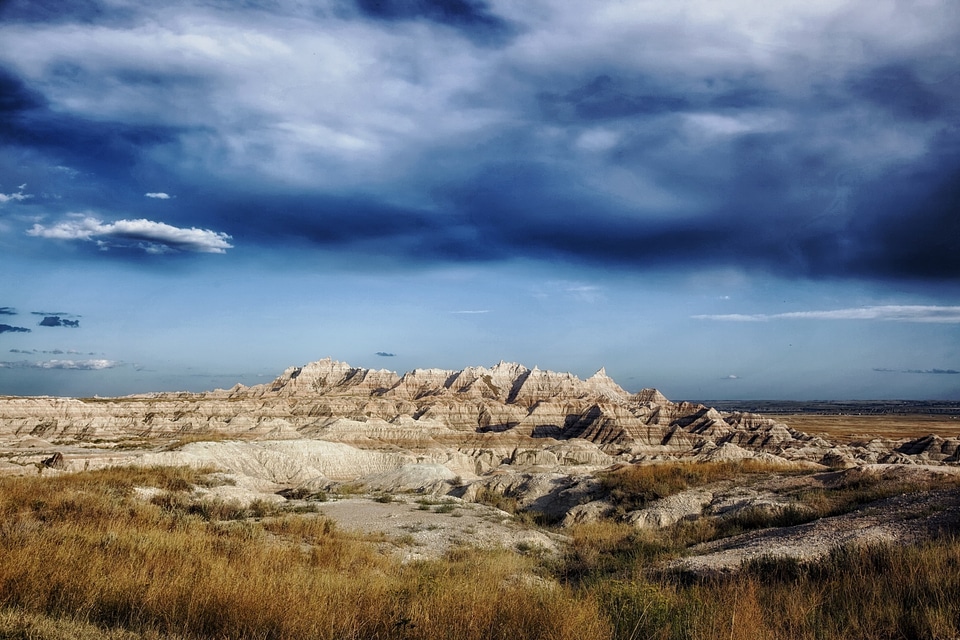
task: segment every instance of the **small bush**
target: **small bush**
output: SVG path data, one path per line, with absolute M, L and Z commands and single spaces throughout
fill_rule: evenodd
M 511 514 L 517 513 L 518 509 L 518 503 L 516 498 L 506 496 L 501 492 L 484 486 L 479 488 L 474 499 L 475 502 L 491 506 Z

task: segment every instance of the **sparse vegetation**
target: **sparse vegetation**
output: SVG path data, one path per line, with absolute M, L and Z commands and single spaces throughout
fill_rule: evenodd
M 169 444 L 163 449 L 173 451 L 192 443 L 201 442 L 219 442 L 231 439 L 239 439 L 236 434 L 232 435 L 223 433 L 213 432 L 198 432 L 194 433 L 185 433 Z
M 683 522 L 656 533 L 609 520 L 579 525 L 565 531 L 571 539 L 562 557 L 544 554 L 535 544 L 521 541 L 511 549 L 486 551 L 459 546 L 440 560 L 403 563 L 378 551 L 378 544 L 416 545 L 414 534 L 437 525 L 410 526 L 407 535 L 387 540 L 345 532 L 320 514 L 293 512 L 265 501 L 245 505 L 193 499 L 193 487 L 218 481 L 212 469 L 166 468 L 122 468 L 47 477 L 0 477 L 0 637 L 92 639 L 238 637 L 283 638 L 576 638 L 585 640 L 643 638 L 818 638 L 956 638 L 960 629 L 960 540 L 948 537 L 919 545 L 842 548 L 822 560 L 805 564 L 794 560 L 766 559 L 748 564 L 734 577 L 697 578 L 650 571 L 658 561 L 682 554 L 688 545 L 745 530 L 837 513 L 898 493 L 956 486 L 957 478 L 896 482 L 854 472 L 824 489 L 790 494 L 796 505 L 779 509 L 746 509 L 725 521 L 711 516 Z M 664 466 L 662 478 L 622 469 L 611 472 L 610 490 L 660 491 L 662 487 L 699 486 L 722 474 L 753 473 L 749 465 Z M 434 511 L 453 510 L 457 503 L 422 497 L 418 506 Z M 157 489 L 148 501 L 136 497 L 137 486 Z M 512 499 L 491 491 L 484 499 L 499 505 Z
M 518 511 L 518 504 L 516 498 L 507 496 L 500 491 L 494 490 L 485 486 L 478 490 L 474 499 L 478 503 L 484 504 L 501 510 L 511 514 L 516 514 Z
M 636 580 L 611 580 L 599 583 L 591 590 L 613 628 L 613 638 L 659 638 L 663 639 L 704 638 L 780 639 L 809 638 L 837 639 L 956 638 L 960 625 L 960 540 L 949 539 L 917 546 L 893 547 L 884 545 L 868 547 L 844 547 L 821 561 L 804 564 L 789 560 L 769 560 L 752 563 L 734 577 L 684 582 Z
M 339 532 L 326 520 L 313 515 L 268 515 L 259 520 L 222 520 L 213 514 L 194 513 L 169 496 L 159 504 L 137 500 L 132 489 L 137 486 L 179 487 L 201 475 L 194 470 L 114 469 L 48 478 L 0 478 L 0 611 L 11 635 L 38 617 L 64 630 L 60 637 L 69 637 L 78 621 L 96 626 L 98 637 L 119 637 L 118 630 L 153 636 L 299 638 L 595 638 L 604 636 L 608 627 L 596 607 L 584 606 L 586 596 L 568 587 L 531 584 L 514 578 L 536 572 L 536 560 L 505 550 L 489 552 L 461 549 L 441 561 L 404 565 L 379 553 L 364 540 Z
M 686 463 L 678 462 L 643 465 L 626 465 L 600 475 L 601 484 L 620 513 L 642 508 L 651 502 L 680 492 L 687 489 L 722 480 L 735 480 L 742 476 L 774 473 L 804 473 L 793 466 L 766 463 L 747 459 L 733 462 Z

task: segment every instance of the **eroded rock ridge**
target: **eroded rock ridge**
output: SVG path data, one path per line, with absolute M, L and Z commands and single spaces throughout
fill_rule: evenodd
M 837 467 L 880 462 L 958 463 L 960 439 L 927 438 L 905 443 L 872 442 L 860 445 L 837 445 L 794 429 L 774 419 L 750 413 L 723 413 L 700 404 L 670 401 L 654 388 L 629 394 L 601 370 L 585 380 L 572 375 L 501 362 L 491 368 L 469 367 L 461 370 L 419 369 L 400 375 L 391 371 L 357 368 L 330 358 L 288 369 L 269 384 L 200 393 L 164 393 L 108 399 L 0 398 L 0 437 L 33 437 L 62 442 L 99 442 L 211 433 L 239 439 L 311 439 L 342 442 L 361 447 L 393 445 L 413 452 L 441 448 L 470 457 L 476 470 L 493 468 L 506 462 L 529 466 L 596 465 L 672 458 L 727 459 L 761 455 L 789 460 L 822 463 Z

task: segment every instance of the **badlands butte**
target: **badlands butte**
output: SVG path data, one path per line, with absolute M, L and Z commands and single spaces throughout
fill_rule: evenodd
M 960 437 L 918 433 L 906 438 L 871 437 L 834 439 L 793 429 L 784 419 L 743 412 L 722 412 L 702 404 L 670 401 L 654 388 L 629 394 L 601 370 L 588 379 L 507 363 L 459 370 L 419 369 L 400 375 L 325 359 L 288 370 L 268 384 L 197 393 L 162 393 L 114 398 L 0 397 L 0 474 L 59 474 L 114 465 L 189 465 L 216 468 L 224 481 L 217 486 L 196 488 L 195 500 L 290 503 L 317 502 L 322 513 L 352 526 L 415 538 L 410 557 L 442 552 L 452 544 L 540 546 L 547 553 L 563 544 L 563 527 L 611 518 L 644 529 L 665 531 L 687 521 L 746 522 L 746 516 L 769 525 L 695 546 L 676 566 L 694 571 L 734 570 L 743 560 L 773 552 L 805 560 L 856 540 L 917 540 L 958 528 L 960 497 L 954 480 L 960 470 Z M 617 476 L 640 466 L 662 465 L 676 475 L 677 462 L 702 467 L 728 464 L 730 474 L 631 497 Z M 810 507 L 810 493 L 891 486 L 841 513 Z M 444 504 L 474 518 L 468 528 L 421 505 Z M 498 508 L 529 516 L 524 527 Z M 529 523 L 552 525 L 542 532 Z M 444 518 L 439 525 L 423 518 Z

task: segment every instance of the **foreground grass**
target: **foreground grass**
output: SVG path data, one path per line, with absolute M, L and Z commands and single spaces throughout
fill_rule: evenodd
M 804 565 L 791 561 L 758 562 L 746 567 L 738 576 L 687 584 L 653 583 L 642 580 L 609 580 L 598 583 L 591 591 L 612 624 L 615 638 L 700 639 L 728 638 L 748 640 L 827 639 L 906 639 L 910 638 L 957 639 L 960 626 L 960 541 L 954 539 L 919 546 L 899 547 L 887 545 L 840 549 L 824 560 Z
M 190 486 L 211 482 L 202 469 L 110 469 L 55 477 L 0 478 L 0 638 L 87 638 L 94 640 L 141 637 L 164 638 L 549 638 L 554 639 L 711 638 L 956 638 L 960 633 L 960 541 L 948 538 L 918 546 L 843 549 L 815 564 L 775 561 L 754 563 L 734 578 L 692 581 L 648 573 L 652 562 L 677 552 L 678 543 L 608 521 L 574 528 L 568 553 L 560 560 L 543 560 L 506 551 L 456 550 L 440 561 L 403 564 L 378 552 L 375 544 L 338 530 L 333 523 L 315 514 L 284 513 L 264 506 L 254 509 L 198 507 L 186 497 Z M 149 502 L 135 497 L 134 487 L 154 486 L 164 491 Z M 872 486 L 847 487 L 839 490 L 875 490 Z
M 203 479 L 187 469 L 111 470 L 48 478 L 0 478 L 0 610 L 44 616 L 65 625 L 86 624 L 109 630 L 126 630 L 142 634 L 242 638 L 602 638 L 608 629 L 597 608 L 572 591 L 553 582 L 524 580 L 535 571 L 531 560 L 509 552 L 462 551 L 440 562 L 405 565 L 377 553 L 372 545 L 337 532 L 333 524 L 314 515 L 273 515 L 257 521 L 226 521 L 215 519 L 223 510 L 190 510 L 182 500 L 165 499 L 146 503 L 133 497 L 135 486 L 156 486 L 173 493 Z

